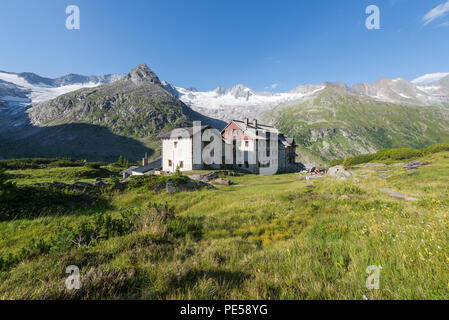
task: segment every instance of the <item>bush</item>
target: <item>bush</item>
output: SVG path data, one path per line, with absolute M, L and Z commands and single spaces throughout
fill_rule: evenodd
M 12 197 L 16 190 L 16 188 L 15 184 L 9 181 L 8 182 L 9 176 L 4 168 L 0 168 L 0 198 L 4 201 Z
M 424 155 L 436 153 L 444 151 L 449 151 L 449 143 L 445 143 L 441 144 L 435 145 L 425 148 L 419 149 L 408 148 L 390 149 L 380 149 L 377 153 L 371 154 L 366 154 L 358 155 L 353 157 L 347 158 L 341 164 L 346 168 L 359 164 L 366 163 L 376 160 L 381 161 L 391 161 L 408 160 L 424 156 Z M 331 162 L 331 166 L 338 165 L 341 160 L 334 160 Z
M 360 164 L 369 162 L 376 159 L 376 154 L 361 154 L 363 155 L 358 155 L 354 157 L 350 158 L 346 158 L 342 163 L 342 164 L 345 168 L 349 168 L 352 166 Z
M 57 167 L 78 167 L 83 166 L 83 163 L 79 162 L 76 162 L 72 160 L 68 160 L 60 159 L 62 160 L 57 160 L 49 163 L 49 164 L 46 166 L 50 168 Z
M 342 184 L 335 184 L 335 185 L 331 187 L 331 194 L 339 196 L 353 194 L 359 195 L 364 194 L 364 191 L 361 189 L 356 185 L 349 183 L 344 183 Z
M 103 166 L 105 166 L 108 164 L 104 162 L 87 162 L 83 165 L 89 168 L 95 169 L 99 169 Z
M 41 168 L 54 167 L 65 167 L 82 166 L 82 163 L 77 162 L 69 158 L 23 158 L 19 159 L 0 160 L 0 167 L 9 170 L 37 169 Z
M 94 207 L 105 207 L 108 203 L 100 194 L 91 191 L 87 192 L 82 192 L 50 186 L 17 186 L 10 192 L 8 196 L 3 196 L 0 208 L 0 221 L 15 219 L 32 218 L 48 215 L 57 215 L 69 213 L 74 210 L 81 208 Z
M 5 254 L 0 257 L 0 271 L 7 271 L 16 265 L 25 260 L 44 254 L 53 253 L 70 250 L 74 247 L 82 247 L 86 248 L 97 245 L 100 242 L 109 239 L 113 237 L 117 237 L 136 232 L 142 232 L 150 236 L 151 239 L 164 242 L 185 236 L 189 232 L 194 239 L 202 236 L 202 227 L 201 220 L 192 218 L 181 218 L 177 223 L 174 212 L 174 208 L 170 207 L 166 204 L 150 203 L 143 209 L 128 210 L 120 212 L 120 216 L 114 217 L 110 213 L 84 217 L 69 225 L 63 225 L 54 236 L 39 240 L 31 239 L 19 250 Z
M 121 155 L 120 154 L 118 161 L 117 159 L 117 164 L 119 167 L 123 167 L 125 168 L 129 167 L 129 162 L 126 158 Z
M 445 151 L 449 151 L 449 143 L 442 143 L 444 144 L 439 144 L 435 145 L 422 149 L 422 151 L 426 154 L 431 154 Z
M 399 149 L 381 150 L 375 154 L 375 159 L 378 160 L 404 160 L 411 159 L 416 157 L 420 157 L 424 155 L 422 151 L 420 150 L 409 148 L 401 148 Z
M 176 187 L 180 185 L 188 183 L 191 179 L 186 176 L 180 175 L 181 176 L 174 175 L 170 176 L 152 175 L 143 175 L 139 176 L 133 176 L 128 184 L 128 188 L 134 189 L 139 188 L 144 188 L 152 190 L 158 189 L 165 188 L 167 182 L 170 182 Z
M 336 166 L 338 165 L 342 165 L 344 160 L 342 159 L 335 159 L 330 162 L 330 167 Z

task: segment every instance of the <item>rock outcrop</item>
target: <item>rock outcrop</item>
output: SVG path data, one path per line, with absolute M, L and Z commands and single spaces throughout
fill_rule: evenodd
M 339 165 L 340 166 L 336 166 L 329 168 L 328 173 L 328 175 L 334 178 L 341 180 L 345 180 L 351 177 L 352 177 L 353 174 L 350 172 L 344 169 L 344 167 Z

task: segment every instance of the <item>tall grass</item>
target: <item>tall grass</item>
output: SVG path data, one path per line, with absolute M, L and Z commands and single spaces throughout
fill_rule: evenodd
M 364 299 L 449 299 L 449 276 L 447 269 L 449 254 L 448 212 L 449 202 L 449 152 L 440 152 L 420 158 L 432 163 L 411 174 L 400 167 L 368 168 L 353 171 L 357 179 L 339 181 L 327 178 L 307 182 L 294 174 L 267 176 L 246 175 L 230 178 L 235 185 L 216 189 L 169 194 L 164 192 L 156 193 L 145 188 L 130 189 L 111 195 L 108 210 L 81 210 L 75 214 L 14 220 L 0 223 L 0 255 L 6 263 L 0 273 L 0 297 L 7 299 L 236 299 Z M 76 264 L 81 270 L 81 289 L 69 291 L 65 287 L 65 267 Z M 366 268 L 371 265 L 381 266 L 379 291 L 366 288 Z M 393 198 L 381 192 L 379 188 L 390 188 L 411 195 L 420 193 L 420 200 L 411 202 Z M 379 178 L 380 172 L 389 174 L 389 178 Z

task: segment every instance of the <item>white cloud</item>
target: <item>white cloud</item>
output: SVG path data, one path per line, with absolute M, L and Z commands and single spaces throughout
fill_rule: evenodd
M 439 25 L 441 27 L 449 27 L 449 21 L 445 22 Z
M 271 90 L 275 89 L 280 85 L 276 83 L 273 84 L 264 88 L 266 90 L 272 89 Z
M 430 23 L 436 19 L 440 18 L 446 15 L 449 11 L 449 1 L 443 3 L 429 11 L 423 18 L 424 25 L 426 25 Z

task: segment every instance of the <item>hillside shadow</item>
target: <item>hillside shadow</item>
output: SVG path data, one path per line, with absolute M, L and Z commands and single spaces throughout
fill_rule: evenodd
M 224 129 L 227 124 L 227 123 L 221 120 L 210 117 L 207 116 L 197 112 L 190 108 L 186 106 L 183 111 L 188 114 L 190 118 L 194 119 L 196 121 L 201 121 L 202 126 L 203 125 L 208 125 L 216 129 L 220 130 Z
M 75 159 L 85 159 L 89 161 L 116 161 L 120 155 L 132 161 L 136 161 L 142 157 L 146 152 L 150 158 L 154 154 L 154 150 L 145 146 L 142 142 L 135 139 L 115 134 L 111 130 L 106 127 L 97 125 L 82 123 L 72 123 L 46 127 L 39 127 L 31 125 L 24 126 L 10 130 L 6 133 L 2 133 L 2 137 L 0 137 L 0 157 L 5 158 L 34 157 L 69 157 Z
M 20 185 L 14 186 L 7 196 L 2 198 L 2 205 L 0 208 L 0 221 L 8 221 L 18 219 L 32 219 L 42 217 L 54 217 L 59 216 L 78 215 L 95 212 L 96 214 L 103 213 L 112 208 L 111 204 L 101 191 L 97 189 L 85 190 L 75 189 L 68 187 L 63 188 L 49 185 Z

